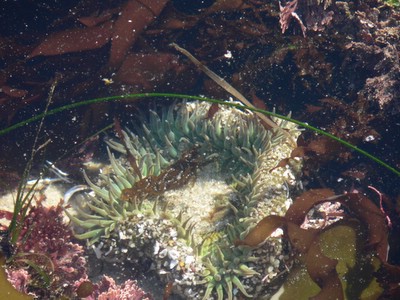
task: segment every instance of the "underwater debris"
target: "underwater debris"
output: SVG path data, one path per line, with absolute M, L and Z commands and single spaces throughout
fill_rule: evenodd
M 211 119 L 206 118 L 211 106 L 207 103 L 194 102 L 190 103 L 176 103 L 159 114 L 151 111 L 150 116 L 135 133 L 123 130 L 123 143 L 111 140 L 107 142 L 109 147 L 122 154 L 119 158 L 109 151 L 111 166 L 102 172 L 95 182 L 84 176 L 96 196 L 87 196 L 86 204 L 65 211 L 76 226 L 76 237 L 87 240 L 96 250 L 96 255 L 107 260 L 133 262 L 139 269 L 141 261 L 150 260 L 160 279 L 166 283 L 173 282 L 173 290 L 187 299 L 231 299 L 238 294 L 248 297 L 266 294 L 277 288 L 280 284 L 273 281 L 283 269 L 288 253 L 284 250 L 285 246 L 279 237 L 271 238 L 262 248 L 253 251 L 244 247 L 233 247 L 234 240 L 241 238 L 263 217 L 270 214 L 284 215 L 291 201 L 288 197 L 287 183 L 292 187 L 296 182 L 295 172 L 288 167 L 269 172 L 282 158 L 289 156 L 292 149 L 281 129 L 266 130 L 254 114 L 220 106 Z M 292 124 L 274 120 L 295 138 L 299 134 Z M 127 156 L 128 151 L 134 157 L 142 174 L 136 174 Z

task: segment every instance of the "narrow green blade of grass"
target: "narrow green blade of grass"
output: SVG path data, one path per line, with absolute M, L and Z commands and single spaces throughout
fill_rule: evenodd
M 96 103 L 127 100 L 132 100 L 140 98 L 147 98 L 151 97 L 183 99 L 204 101 L 232 107 L 242 110 L 248 110 L 279 118 L 293 123 L 299 126 L 313 131 L 317 133 L 328 137 L 355 151 L 377 163 L 400 177 L 400 171 L 391 166 L 380 159 L 372 155 L 356 146 L 329 133 L 303 122 L 272 112 L 256 108 L 244 106 L 242 104 L 204 97 L 199 96 L 167 93 L 142 93 L 140 94 L 132 94 L 113 96 L 87 100 L 70 104 L 50 110 L 45 113 L 42 113 L 6 128 L 0 130 L 0 136 L 4 135 L 16 129 L 27 125 L 33 122 L 41 119 L 44 115 L 49 116 L 71 109 Z

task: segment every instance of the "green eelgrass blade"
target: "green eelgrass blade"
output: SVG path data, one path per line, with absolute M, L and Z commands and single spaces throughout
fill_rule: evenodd
M 42 118 L 46 115 L 47 116 L 53 115 L 60 112 L 82 106 L 98 103 L 122 100 L 131 100 L 141 98 L 155 97 L 172 98 L 178 98 L 183 99 L 204 101 L 234 107 L 243 110 L 248 110 L 279 118 L 298 125 L 299 126 L 313 131 L 317 133 L 328 137 L 357 152 L 367 157 L 400 177 L 400 171 L 394 168 L 378 158 L 359 148 L 329 133 L 305 123 L 276 113 L 256 108 L 244 106 L 243 104 L 228 102 L 221 100 L 198 96 L 178 94 L 168 93 L 141 93 L 139 94 L 131 94 L 98 98 L 70 104 L 50 110 L 45 113 L 42 113 L 26 120 L 15 124 L 0 131 L 0 136 L 1 136 L 23 126 L 27 125 Z
M 27 175 L 25 173 L 21 182 L 17 192 L 16 203 L 15 201 L 13 216 L 8 229 L 11 235 L 11 243 L 14 244 L 16 243 L 23 225 L 23 222 L 27 213 L 31 203 L 34 197 L 35 189 L 40 179 L 39 177 L 36 181 L 28 191 L 29 192 L 25 193 L 24 192 L 26 185 L 26 179 Z
M 40 178 L 39 177 L 36 181 L 25 195 L 25 190 L 27 183 L 27 181 L 33 162 L 35 156 L 38 151 L 46 146 L 50 140 L 48 140 L 43 144 L 36 149 L 39 139 L 39 134 L 43 126 L 44 119 L 47 115 L 51 103 L 55 88 L 58 83 L 58 77 L 57 75 L 50 89 L 47 102 L 43 113 L 41 113 L 39 118 L 40 122 L 36 134 L 33 145 L 30 158 L 25 168 L 20 182 L 18 187 L 16 200 L 14 206 L 13 216 L 10 224 L 7 230 L 11 237 L 10 242 L 13 246 L 16 244 L 23 226 L 25 218 L 27 214 L 35 194 L 35 188 L 39 182 Z
M 54 271 L 55 267 L 51 259 L 48 255 L 44 254 L 34 253 L 19 253 L 14 257 L 16 265 L 20 265 L 24 266 L 25 265 L 29 266 L 33 268 L 43 282 L 44 283 L 43 287 L 49 287 L 51 283 L 52 279 L 52 275 Z M 48 270 L 45 269 L 48 267 Z M 42 259 L 42 261 L 39 260 Z

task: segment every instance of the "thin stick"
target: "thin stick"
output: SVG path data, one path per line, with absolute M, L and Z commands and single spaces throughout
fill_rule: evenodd
M 216 83 L 230 94 L 236 98 L 245 105 L 250 107 L 255 108 L 241 93 L 232 86 L 225 80 L 219 76 L 198 60 L 190 53 L 185 49 L 181 47 L 175 43 L 172 43 L 171 46 L 191 60 L 194 64 L 208 76 Z M 264 123 L 267 127 L 272 128 L 277 128 L 281 129 L 293 144 L 296 145 L 296 143 L 292 136 L 286 131 L 284 130 L 264 114 L 258 112 L 254 112 Z

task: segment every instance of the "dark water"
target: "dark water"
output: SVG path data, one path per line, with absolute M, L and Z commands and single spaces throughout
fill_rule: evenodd
M 151 10 L 149 20 L 128 10 L 128 1 L 88 1 L 3 1 L 0 5 L 0 65 L 1 69 L 0 124 L 2 129 L 44 112 L 65 105 L 91 99 L 129 93 L 154 92 L 171 92 L 227 99 L 230 95 L 221 89 L 186 58 L 167 45 L 173 42 L 178 43 L 216 73 L 226 79 L 255 105 L 262 102 L 266 109 L 285 114 L 291 112 L 294 118 L 327 131 L 363 149 L 398 170 L 400 165 L 399 81 L 398 42 L 399 22 L 393 7 L 382 5 L 380 1 L 346 1 L 323 8 L 315 4 L 306 8 L 302 3 L 296 11 L 308 29 L 304 38 L 299 22 L 292 18 L 285 33 L 279 28 L 279 6 L 277 1 L 247 1 L 236 7 L 221 3 L 221 7 L 211 5 L 219 1 L 167 1 L 158 10 L 152 0 L 145 3 Z M 89 142 L 88 138 L 118 120 L 126 127 L 147 118 L 149 109 L 159 109 L 170 103 L 163 99 L 147 98 L 133 101 L 116 101 L 82 106 L 45 117 L 40 131 L 37 135 L 40 118 L 0 137 L 0 177 L 5 189 L 15 187 L 30 157 L 36 136 L 36 146 L 47 145 L 35 155 L 32 176 L 36 177 L 47 159 L 59 167 L 69 173 L 75 182 L 82 182 L 81 164 L 95 157 L 101 160 L 107 158 L 104 140 L 116 134 L 110 129 Z M 335 145 L 320 143 L 322 150 L 308 153 L 301 180 L 305 190 L 316 188 L 331 188 L 338 194 L 355 190 L 365 194 L 378 205 L 379 197 L 367 187 L 371 185 L 389 197 L 384 207 L 394 224 L 389 235 L 389 263 L 398 264 L 398 235 L 399 176 L 355 151 Z M 114 28 L 127 12 L 133 14 L 132 19 L 144 19 L 132 29 L 138 33 L 125 48 L 115 46 L 116 35 L 129 39 L 132 33 Z M 101 29 L 101 35 L 108 36 L 103 46 L 98 48 L 91 28 L 106 28 L 110 22 L 114 29 Z M 299 146 L 306 146 L 317 140 L 315 134 L 307 131 L 300 137 Z M 50 44 L 41 54 L 31 57 L 37 48 L 46 43 Z M 84 17 L 96 23 L 90 27 L 80 18 Z M 112 58 L 121 52 L 118 63 L 112 63 Z M 310 12 L 314 12 L 320 19 L 311 17 Z M 53 87 L 55 92 L 48 96 Z M 322 18 L 328 25 L 322 25 Z

